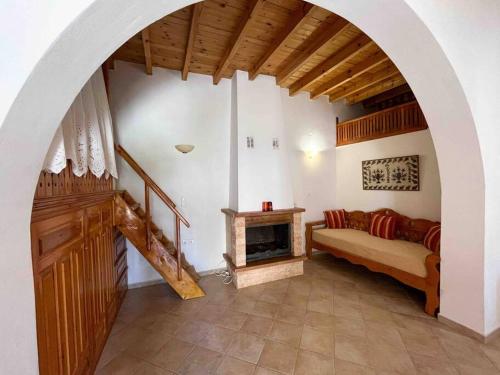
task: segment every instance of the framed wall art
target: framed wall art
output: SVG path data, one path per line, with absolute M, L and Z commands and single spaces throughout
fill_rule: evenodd
M 419 155 L 407 156 L 395 157 L 362 161 L 362 170 L 363 190 L 382 190 L 405 191 L 420 191 L 419 176 Z

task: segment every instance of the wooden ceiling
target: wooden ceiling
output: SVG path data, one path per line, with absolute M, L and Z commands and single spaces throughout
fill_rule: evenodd
M 305 90 L 314 99 L 326 94 L 332 102 L 345 99 L 348 104 L 357 103 L 391 89 L 405 84 L 405 79 L 383 51 L 366 35 L 356 27 L 340 17 L 324 9 L 299 0 L 206 0 L 167 15 L 130 39 L 112 55 L 113 59 L 145 64 L 147 73 L 152 75 L 152 65 L 182 71 L 182 79 L 187 79 L 189 72 L 211 75 L 215 85 L 223 78 L 231 78 L 236 70 L 248 71 L 251 80 L 260 74 L 275 76 L 278 85 L 289 89 L 290 96 Z

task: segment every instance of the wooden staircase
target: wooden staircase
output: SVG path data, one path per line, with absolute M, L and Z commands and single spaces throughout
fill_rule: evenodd
M 117 152 L 134 170 L 145 182 L 145 206 L 144 210 L 126 191 L 116 192 L 114 199 L 115 225 L 132 243 L 148 261 L 160 274 L 167 283 L 184 299 L 191 299 L 206 295 L 197 283 L 199 277 L 193 266 L 189 264 L 181 250 L 180 231 L 181 223 L 189 227 L 189 223 L 180 213 L 173 202 L 139 166 L 121 146 L 116 144 L 115 148 Z M 175 217 L 176 235 L 175 243 L 168 239 L 156 224 L 151 220 L 150 207 L 150 190 L 154 191 L 173 213 Z

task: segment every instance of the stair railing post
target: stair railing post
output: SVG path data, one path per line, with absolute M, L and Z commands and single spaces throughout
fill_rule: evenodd
M 176 215 L 176 244 L 175 242 L 177 253 L 177 264 L 178 280 L 182 280 L 182 252 L 181 248 L 180 231 L 180 220 L 179 216 Z
M 149 187 L 147 183 L 145 183 L 145 205 L 146 227 L 146 240 L 147 250 L 150 251 L 151 249 L 151 224 L 150 203 L 150 194 Z

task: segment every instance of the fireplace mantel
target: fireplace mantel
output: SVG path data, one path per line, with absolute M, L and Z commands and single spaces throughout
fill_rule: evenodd
M 225 208 L 221 209 L 221 212 L 232 217 L 245 217 L 266 216 L 288 214 L 300 213 L 305 212 L 304 208 L 294 207 L 296 208 L 282 209 L 277 209 L 277 210 L 262 212 L 264 211 L 256 211 L 240 212 L 233 210 L 229 208 Z
M 301 217 L 305 209 L 296 207 L 287 209 L 280 209 L 264 212 L 260 211 L 240 212 L 227 208 L 220 209 L 226 216 L 226 223 L 227 245 L 224 257 L 233 276 L 233 282 L 237 289 L 253 285 L 295 276 L 303 274 L 304 253 L 303 249 Z M 289 254 L 281 254 L 274 249 L 286 249 L 286 247 L 273 247 L 267 255 L 270 258 L 258 260 L 247 260 L 247 251 L 246 234 L 257 227 L 268 226 L 278 226 L 285 224 L 289 224 Z M 256 254 L 252 242 L 252 249 L 248 248 L 249 254 Z

